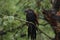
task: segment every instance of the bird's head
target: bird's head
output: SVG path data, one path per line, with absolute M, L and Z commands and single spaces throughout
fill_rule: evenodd
M 31 9 L 27 9 L 26 8 L 25 13 L 33 13 L 35 12 Z

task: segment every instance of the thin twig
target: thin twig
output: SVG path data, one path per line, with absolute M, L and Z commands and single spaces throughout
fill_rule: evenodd
M 40 33 L 42 33 L 47 36 L 48 38 L 52 40 L 53 38 L 52 38 L 49 36 L 44 32 L 40 29 L 38 27 L 36 27 L 37 29 Z M 27 22 L 27 23 L 31 23 L 31 24 L 35 25 L 34 23 L 25 20 L 27 20 L 19 19 L 20 21 Z M 17 18 L 18 19 L 18 18 Z

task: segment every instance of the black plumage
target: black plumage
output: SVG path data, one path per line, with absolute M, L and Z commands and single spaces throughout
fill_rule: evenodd
M 31 40 L 35 40 L 36 38 L 36 24 L 38 24 L 37 16 L 32 9 L 27 9 L 25 10 L 26 14 L 26 21 L 31 22 L 33 23 L 27 23 L 28 27 L 28 38 L 31 37 Z

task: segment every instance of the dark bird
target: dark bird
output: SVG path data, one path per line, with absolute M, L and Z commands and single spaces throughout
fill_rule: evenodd
M 36 25 L 40 24 L 38 23 L 38 19 L 36 13 L 31 9 L 27 9 L 25 10 L 26 14 L 26 21 L 31 22 L 33 23 L 27 23 L 28 27 L 28 38 L 31 37 L 31 40 L 36 40 L 36 28 L 37 26 Z

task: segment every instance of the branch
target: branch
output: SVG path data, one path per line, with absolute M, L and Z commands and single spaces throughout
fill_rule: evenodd
M 26 25 L 27 24 L 22 24 L 24 25 L 19 26 L 16 28 L 12 28 L 11 30 L 9 29 L 5 31 L 3 30 L 0 31 L 0 35 L 4 35 L 8 33 L 6 32 L 11 32 L 16 30 L 19 29 L 20 29 Z
M 45 33 L 40 29 L 38 27 L 36 27 L 38 32 L 38 31 L 42 33 L 48 37 L 49 39 L 54 39 L 48 36 L 46 33 Z M 27 23 L 30 23 L 34 25 L 36 25 L 33 23 L 32 22 L 29 22 L 22 19 L 19 19 L 20 21 L 27 22 Z M 18 18 L 17 18 L 18 19 Z
M 10 29 L 6 31 L 2 30 L 4 31 L 0 31 L 1 34 L 0 35 L 2 34 L 3 35 L 7 33 L 7 32 L 11 32 L 17 29 L 20 29 L 26 25 L 27 24 L 23 24 L 23 25 L 16 28 L 12 28 L 12 30 L 10 30 Z M 37 27 L 37 30 L 45 35 L 50 39 L 53 39 L 50 37 L 45 33 Z M 21 21 L 33 24 L 34 26 L 35 24 L 34 23 L 26 21 L 22 19 L 19 19 Z M 18 18 L 16 18 L 17 19 L 18 21 Z
M 52 40 L 52 39 L 54 39 L 47 35 L 47 34 L 37 27 L 37 31 L 40 33 L 42 33 L 48 37 L 48 38 Z

